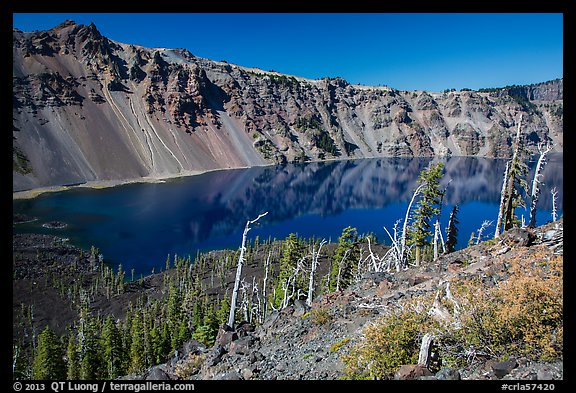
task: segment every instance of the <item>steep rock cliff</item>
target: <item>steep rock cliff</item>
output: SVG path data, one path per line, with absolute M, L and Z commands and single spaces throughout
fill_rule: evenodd
M 438 93 L 419 91 L 408 92 L 386 87 L 353 86 L 340 78 L 313 80 L 198 58 L 185 49 L 146 48 L 112 41 L 101 35 L 94 24 L 86 26 L 67 21 L 50 30 L 31 32 L 13 31 L 13 190 L 100 180 L 118 180 L 191 174 L 200 171 L 298 161 L 389 156 L 462 156 L 505 157 L 510 155 L 518 115 L 523 114 L 523 141 L 528 150 L 534 152 L 539 142 L 551 142 L 554 151 L 563 151 L 563 80 L 558 80 L 527 86 Z

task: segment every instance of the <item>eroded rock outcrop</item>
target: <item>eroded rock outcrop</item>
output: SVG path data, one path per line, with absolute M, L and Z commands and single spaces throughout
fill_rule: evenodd
M 428 156 L 469 155 L 487 157 L 506 157 L 510 155 L 512 138 L 519 114 L 523 113 L 523 137 L 528 150 L 534 152 L 539 142 L 551 142 L 554 151 L 563 151 L 563 81 L 559 80 L 533 85 L 471 91 L 447 91 L 443 93 L 401 91 L 388 87 L 355 86 L 338 77 L 313 80 L 198 58 L 185 49 L 147 48 L 113 41 L 103 36 L 93 24 L 86 26 L 67 21 L 48 31 L 25 32 L 13 30 L 13 144 L 19 160 L 27 160 L 29 170 L 22 170 L 22 165 L 14 165 L 13 190 L 100 180 L 118 180 L 191 174 L 200 171 L 298 161 L 387 156 Z

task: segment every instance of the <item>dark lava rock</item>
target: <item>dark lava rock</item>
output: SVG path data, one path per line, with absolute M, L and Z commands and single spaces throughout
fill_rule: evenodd
M 516 227 L 507 231 L 501 236 L 501 240 L 506 244 L 510 245 L 514 244 L 518 246 L 530 246 L 536 238 L 534 234 L 527 230 L 523 228 Z
M 151 368 L 145 379 L 148 380 L 170 380 L 170 378 L 166 373 L 166 372 L 162 370 L 161 366 L 156 366 L 152 368 Z
M 456 369 L 444 368 L 440 369 L 435 375 L 438 380 L 460 380 L 461 378 L 460 372 Z
M 228 372 L 221 374 L 218 375 L 213 379 L 218 380 L 242 380 L 242 377 L 238 372 L 234 371 L 230 371 L 232 372 Z
M 214 344 L 224 347 L 228 346 L 231 342 L 238 339 L 238 335 L 237 333 L 233 331 L 229 331 L 219 330 Z
M 229 348 L 229 353 L 232 354 L 246 355 L 250 353 L 251 348 L 254 344 L 255 340 L 252 336 L 247 336 L 231 342 Z
M 506 361 L 493 364 L 492 367 L 492 372 L 493 370 L 495 376 L 500 379 L 511 372 L 512 370 L 518 366 L 518 364 L 515 359 L 511 359 Z
M 302 317 L 310 308 L 304 301 L 300 299 L 296 299 L 294 302 L 294 311 L 293 316 L 298 317 Z

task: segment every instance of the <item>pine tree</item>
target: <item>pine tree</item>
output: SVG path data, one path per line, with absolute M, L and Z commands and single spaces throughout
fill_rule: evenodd
M 524 151 L 521 138 L 522 116 L 521 114 L 518 124 L 516 136 L 514 140 L 514 148 L 512 158 L 507 162 L 501 194 L 501 199 L 494 237 L 498 238 L 501 232 L 505 231 L 518 224 L 518 220 L 515 214 L 515 209 L 521 206 L 525 207 L 525 204 L 520 193 L 520 190 L 528 191 L 528 184 L 525 178 L 528 169 L 522 158 Z
M 187 321 L 184 319 L 182 319 L 179 326 L 178 331 L 177 337 L 174 343 L 175 345 L 172 347 L 175 349 L 180 347 L 193 336 L 188 325 Z
M 285 240 L 283 243 L 283 250 L 282 257 L 280 261 L 280 269 L 276 286 L 275 291 L 274 303 L 276 307 L 280 307 L 284 298 L 286 292 L 284 288 L 288 279 L 293 279 L 294 290 L 294 294 L 298 293 L 299 288 L 305 292 L 306 286 L 306 281 L 304 275 L 298 275 L 294 277 L 295 272 L 298 263 L 303 256 L 305 250 L 302 243 L 295 233 L 291 233 Z M 293 291 L 292 286 L 286 290 L 291 293 Z
M 359 257 L 359 252 L 358 237 L 356 228 L 348 227 L 344 228 L 341 235 L 338 240 L 338 244 L 334 252 L 332 259 L 332 266 L 329 283 L 329 290 L 334 291 L 347 288 L 352 283 L 357 266 Z
M 80 380 L 80 369 L 78 347 L 77 342 L 75 334 L 72 333 L 69 335 L 66 356 L 67 358 L 67 380 Z
M 230 310 L 230 302 L 228 294 L 226 293 L 220 303 L 220 306 L 216 313 L 216 318 L 219 326 L 220 325 L 225 324 L 228 320 L 228 318 Z
M 120 331 L 111 316 L 108 316 L 105 321 L 102 333 L 102 341 L 104 362 L 106 367 L 107 376 L 109 379 L 113 379 L 125 373 L 124 362 L 123 362 L 125 355 Z
M 446 247 L 446 253 L 450 253 L 455 251 L 455 249 L 457 242 L 458 230 L 457 226 L 456 226 L 459 222 L 457 218 L 458 210 L 458 205 L 454 205 L 449 220 L 448 225 L 446 229 L 447 237 L 445 245 Z
M 431 165 L 420 173 L 418 184 L 426 184 L 421 192 L 421 197 L 414 212 L 414 220 L 409 230 L 408 242 L 415 246 L 415 257 L 417 265 L 420 263 L 422 248 L 430 244 L 429 238 L 431 235 L 431 220 L 440 213 L 440 205 L 443 194 L 439 187 L 443 174 L 444 163 L 439 162 L 435 165 Z
M 80 379 L 85 380 L 94 380 L 103 378 L 105 375 L 102 353 L 103 355 L 103 349 L 100 340 L 99 334 L 101 330 L 101 327 L 96 317 L 89 316 L 85 310 L 83 320 L 81 323 L 82 338 L 80 340 L 79 350 L 80 354 Z
M 65 378 L 66 374 L 66 367 L 63 358 L 62 348 L 57 337 L 50 327 L 46 326 L 44 330 L 39 334 L 36 354 L 34 358 L 32 374 L 34 380 L 60 380 Z
M 143 323 L 142 318 L 139 312 L 136 312 L 132 319 L 132 323 L 130 331 L 131 343 L 129 353 L 130 363 L 129 372 L 139 372 L 145 369 L 146 365 L 145 358 L 145 348 L 143 334 Z

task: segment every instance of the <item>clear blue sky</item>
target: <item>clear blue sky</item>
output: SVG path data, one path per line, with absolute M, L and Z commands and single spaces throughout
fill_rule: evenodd
M 441 91 L 448 88 L 469 88 L 496 87 L 515 84 L 530 84 L 563 77 L 563 15 L 559 13 L 409 13 L 405 14 L 391 13 L 211 13 L 88 13 L 51 14 L 13 13 L 13 27 L 26 31 L 50 29 L 67 19 L 83 24 L 94 23 L 104 36 L 120 42 L 151 47 L 186 48 L 196 56 L 314 79 L 339 76 L 354 84 L 385 85 L 402 90 L 416 90 Z

